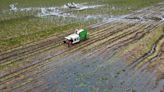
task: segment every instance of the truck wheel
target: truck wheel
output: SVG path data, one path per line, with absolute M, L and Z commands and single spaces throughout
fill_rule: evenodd
M 72 42 L 69 41 L 68 43 L 68 47 L 71 47 L 72 46 Z

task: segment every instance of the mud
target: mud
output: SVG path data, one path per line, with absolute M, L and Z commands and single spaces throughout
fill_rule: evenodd
M 36 43 L 32 43 L 24 47 L 17 48 L 17 49 L 0 54 L 0 90 L 3 92 L 17 92 L 21 91 L 26 92 L 91 92 L 131 92 L 163 92 L 164 88 L 163 74 L 164 74 L 162 66 L 163 66 L 163 46 L 164 42 L 163 40 L 164 30 L 163 28 L 164 24 L 162 20 L 156 19 L 149 19 L 152 17 L 159 17 L 162 11 L 164 3 L 155 6 L 149 7 L 143 10 L 137 11 L 131 14 L 125 16 L 121 16 L 114 18 L 110 18 L 102 23 L 91 25 L 88 26 L 90 35 L 90 39 L 76 44 L 69 48 L 62 42 L 65 36 L 73 32 L 73 30 L 61 35 L 52 37 Z M 152 46 L 145 45 L 145 47 L 142 47 L 144 43 L 146 44 L 149 39 L 154 38 L 150 44 Z M 137 19 L 143 17 L 150 17 L 146 19 Z M 136 43 L 138 46 L 137 48 L 133 47 Z M 146 47 L 148 50 L 146 51 Z

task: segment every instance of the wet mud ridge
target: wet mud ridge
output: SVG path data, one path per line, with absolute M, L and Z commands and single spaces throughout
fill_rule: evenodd
M 36 43 L 32 43 L 25 47 L 22 47 L 0 54 L 0 88 L 1 92 L 164 92 L 164 36 L 164 23 L 163 19 L 164 3 L 160 3 L 160 4 L 143 9 L 132 13 L 124 17 L 113 19 L 105 22 L 92 25 L 88 25 L 90 35 L 89 39 L 78 44 L 76 44 L 69 48 L 63 42 L 64 37 L 72 32 L 62 34 L 58 36 L 52 37 Z

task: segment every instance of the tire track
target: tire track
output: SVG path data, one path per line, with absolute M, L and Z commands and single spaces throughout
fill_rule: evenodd
M 135 61 L 137 62 L 133 64 L 132 67 L 132 68 L 136 67 L 136 69 L 140 69 L 145 63 L 150 61 L 151 59 L 156 57 L 156 55 L 157 57 L 159 52 L 158 49 L 159 49 L 161 44 L 160 45 L 160 41 L 163 42 L 164 42 L 162 39 L 164 39 L 164 35 L 161 35 L 156 41 L 153 45 L 151 49 L 152 50 L 150 50 L 138 59 L 137 60 L 139 61 Z M 154 57 L 154 55 L 155 55 L 155 56 Z M 152 57 L 151 58 L 151 56 L 152 56 Z M 150 57 L 150 58 L 149 59 L 149 57 Z
M 24 91 L 30 91 L 31 89 L 40 88 L 46 88 L 46 85 L 50 85 L 47 83 L 45 83 L 41 81 L 43 76 L 44 76 L 55 70 L 57 66 L 50 65 L 52 64 L 51 60 L 55 61 L 59 61 L 57 60 L 62 57 L 66 57 L 70 56 L 70 53 L 75 53 L 78 51 L 85 51 L 96 48 L 96 51 L 102 51 L 99 55 L 104 53 L 107 48 L 112 50 L 115 52 L 119 50 L 122 47 L 126 45 L 131 44 L 138 40 L 143 38 L 144 36 L 158 27 L 158 23 L 154 22 L 155 24 L 144 23 L 139 24 L 139 22 L 131 23 L 124 24 L 124 22 L 116 22 L 115 25 L 111 22 L 111 26 L 108 22 L 104 29 L 104 24 L 99 26 L 98 27 L 95 32 L 93 30 L 95 29 L 91 29 L 91 38 L 88 40 L 75 45 L 73 47 L 62 50 L 64 47 L 64 43 L 63 45 L 61 40 L 65 35 L 61 35 L 61 39 L 56 39 L 57 38 L 50 39 L 50 41 L 46 43 L 40 44 L 36 44 L 27 50 L 24 48 L 25 51 L 22 51 L 16 50 L 12 53 L 6 54 L 8 58 L 2 57 L 2 62 L 0 62 L 1 65 L 7 65 L 11 63 L 23 64 L 27 64 L 25 60 L 30 57 L 30 61 L 27 63 L 31 63 L 29 64 L 18 68 L 9 72 L 6 70 L 4 70 L 8 73 L 3 74 L 0 78 L 0 89 L 6 91 L 11 91 L 18 90 L 23 88 Z M 141 62 L 145 60 L 149 57 L 153 57 L 149 59 L 153 59 L 156 52 L 157 51 L 155 51 L 158 45 L 156 46 L 153 45 L 151 51 L 150 49 L 151 54 L 146 55 L 144 59 L 138 60 L 136 66 L 132 67 L 132 69 L 138 66 Z M 32 55 L 36 56 L 41 54 L 38 53 L 43 53 L 43 55 L 47 53 L 49 54 L 51 49 L 56 50 L 61 50 L 63 51 L 56 52 L 52 52 L 53 55 L 49 57 L 39 58 L 39 59 L 35 61 L 35 57 Z M 105 51 L 103 52 L 99 47 L 104 47 L 102 46 L 106 46 L 103 50 Z M 59 64 L 60 66 L 60 62 L 54 62 L 55 64 Z M 10 69 L 15 69 L 14 67 L 10 67 Z M 43 66 L 48 66 L 49 64 L 49 67 L 45 67 Z M 19 77 L 23 75 L 25 77 Z M 110 26 L 108 29 L 108 24 Z M 63 48 L 59 48 L 62 46 Z M 29 85 L 33 84 L 33 86 Z M 1 61 L 1 56 L 0 59 Z M 136 64 L 131 64 L 134 65 Z
M 158 43 L 162 40 L 163 41 L 162 39 L 164 38 L 164 34 L 162 34 L 155 42 L 149 51 L 140 57 L 135 61 L 133 62 L 135 63 L 132 63 L 130 68 L 131 68 L 135 69 L 133 68 L 137 67 L 137 69 L 141 68 L 141 66 L 147 61 L 146 59 L 151 56 L 157 52 L 158 54 L 157 49 L 159 48 L 161 48 L 157 46 L 161 44 Z M 142 63 L 142 65 L 139 65 L 140 64 Z M 148 61 L 150 60 L 149 58 Z M 145 59 L 146 61 L 144 61 Z M 153 57 L 152 56 L 152 58 L 153 58 Z
M 65 36 L 67 36 L 67 35 L 72 33 L 72 31 L 67 31 L 66 34 L 63 34 L 59 36 L 52 39 L 49 39 L 48 37 L 48 41 L 44 41 L 40 43 L 32 44 L 32 45 L 21 48 L 16 49 L 10 52 L 5 53 L 1 53 L 0 56 L 0 63 L 2 63 L 8 60 L 10 60 L 14 58 L 12 57 L 17 58 L 15 56 L 21 55 L 27 53 L 28 54 L 29 53 L 33 53 L 31 52 L 37 51 L 51 45 L 52 44 L 53 45 L 57 43 L 58 41 L 62 41 Z M 102 26 L 105 26 L 109 24 L 110 23 L 106 23 Z M 93 29 L 97 28 L 95 27 L 93 28 L 91 29 Z M 89 27 L 88 25 L 87 29 Z M 31 44 L 30 42 L 29 44 Z
M 72 31 L 68 33 L 60 36 L 58 37 L 53 38 L 55 39 L 50 39 L 49 41 L 44 43 L 43 41 L 43 45 L 48 45 L 46 46 L 39 46 L 39 49 L 37 46 L 40 44 L 36 44 L 36 48 L 33 49 L 35 50 L 30 50 L 29 52 L 28 48 L 26 51 L 21 50 L 23 51 L 19 53 L 15 52 L 13 53 L 16 55 L 14 55 L 10 57 L 9 58 L 6 54 L 3 56 L 7 56 L 5 58 L 1 59 L 0 60 L 1 60 L 0 64 L 5 63 L 7 62 L 5 61 L 7 61 L 20 58 L 20 57 L 25 56 L 31 53 L 35 52 L 35 53 L 41 50 L 43 50 L 47 48 L 48 50 L 53 48 L 56 47 L 60 46 L 62 44 L 63 38 L 69 34 L 73 33 L 72 32 Z M 30 49 L 31 49 L 31 47 L 27 47 Z M 107 25 L 106 23 L 105 27 Z M 97 30 L 100 28 L 96 29 Z M 93 30 L 92 28 L 91 30 Z M 22 49 L 24 49 L 23 47 Z M 3 57 L 2 55 L 1 57 Z
M 50 50 L 56 47 L 58 47 L 64 44 L 61 44 L 64 42 L 60 41 L 59 42 L 57 46 L 54 46 L 50 47 L 52 46 L 45 48 L 47 49 L 42 49 L 41 51 L 32 53 L 33 54 L 28 54 L 24 56 L 23 54 L 22 57 L 16 58 L 16 60 L 11 60 L 13 61 L 6 62 L 3 64 L 1 64 L 1 68 L 2 67 L 15 62 L 19 60 L 25 59 L 25 58 L 33 55 L 34 54 L 40 53 L 45 51 Z M 109 28 L 113 28 L 113 26 L 117 25 L 115 24 L 102 30 L 100 31 L 104 31 Z M 97 31 L 95 32 L 93 33 L 95 33 L 99 34 L 98 33 Z M 91 36 L 93 35 L 95 34 L 91 34 Z M 95 37 L 96 37 L 96 36 L 95 35 Z
M 107 28 L 100 30 L 103 31 L 101 30 L 105 31 L 106 29 Z M 114 28 L 112 26 L 108 28 Z M 96 37 L 98 36 L 93 36 Z M 115 24 L 114 26 L 116 26 Z M 98 33 L 97 35 L 99 35 Z M 60 44 L 60 46 L 61 46 L 61 45 Z M 63 52 L 64 52 L 64 51 L 63 50 Z M 16 62 L 16 61 L 15 60 L 15 62 Z

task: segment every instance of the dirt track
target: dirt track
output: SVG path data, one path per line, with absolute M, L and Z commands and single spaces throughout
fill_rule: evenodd
M 68 32 L 57 37 L 53 37 L 29 46 L 19 48 L 10 52 L 1 54 L 0 57 L 0 90 L 3 92 L 9 91 L 20 92 L 28 91 L 39 92 L 45 91 L 52 92 L 89 92 L 87 91 L 96 92 L 160 92 L 164 92 L 164 53 L 164 21 L 162 21 L 161 16 L 164 9 L 164 3 L 163 3 L 135 12 L 124 17 L 117 18 L 103 23 L 89 26 L 90 30 L 90 39 L 75 45 L 69 48 L 63 42 L 63 37 L 69 34 Z

